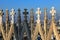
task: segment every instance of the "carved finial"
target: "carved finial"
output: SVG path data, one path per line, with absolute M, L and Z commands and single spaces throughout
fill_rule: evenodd
M 33 16 L 34 15 L 34 11 L 33 7 L 30 11 L 30 16 Z
M 7 8 L 6 10 L 8 10 Z
M 20 8 L 18 8 L 18 11 L 20 11 Z
M 2 17 L 3 13 L 3 10 L 0 10 L 0 14 Z
M 37 8 L 37 12 L 36 12 L 38 15 L 41 14 L 40 8 Z
M 47 8 L 44 8 L 44 16 L 45 20 L 47 16 L 46 12 L 47 14 Z
M 15 15 L 15 11 L 12 7 L 11 12 L 10 16 L 11 15 Z
M 27 9 L 24 9 L 24 10 L 23 14 L 26 15 L 28 14 Z
M 0 24 L 2 24 L 2 20 L 3 10 L 0 10 Z
M 28 9 L 24 9 L 25 13 L 27 10 Z
M 48 8 L 44 8 L 45 13 L 47 9 Z
M 24 13 L 23 11 L 24 16 L 24 20 L 27 24 L 27 13 L 28 15 L 27 9 L 24 9 Z
M 34 9 L 33 8 L 29 11 L 32 12 L 33 12 Z
M 21 17 L 20 8 L 18 8 L 18 22 L 20 25 L 21 21 Z
M 9 17 L 9 11 L 10 10 L 6 9 L 6 22 L 8 25 Z
M 47 10 L 47 8 L 44 8 L 44 10 Z
M 6 9 L 6 17 L 8 15 L 8 11 L 10 10 Z
M 52 15 L 53 17 L 55 15 L 56 11 L 53 6 L 50 11 L 50 12 Z
M 14 19 L 15 11 L 12 7 L 10 14 L 11 16 L 11 23 L 13 24 L 14 23 Z
M 18 8 L 18 14 L 20 17 L 20 8 Z
M 2 12 L 0 9 L 0 14 Z
M 37 13 L 36 11 L 37 17 L 37 23 L 40 23 L 40 15 L 41 13 L 40 8 L 37 8 Z

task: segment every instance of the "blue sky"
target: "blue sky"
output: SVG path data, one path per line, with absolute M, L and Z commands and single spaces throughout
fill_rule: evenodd
M 30 9 L 31 8 L 38 8 L 36 7 L 44 8 L 45 7 L 50 8 L 51 6 L 55 6 L 58 10 L 60 6 L 59 7 L 60 0 L 0 0 L 0 8 L 6 9 L 7 7 L 8 9 L 15 8 L 15 9 L 19 8 L 23 9 L 26 8 Z
M 28 10 L 29 12 L 31 8 L 35 8 L 34 9 L 36 12 L 36 8 L 40 7 L 42 12 L 43 11 L 44 11 L 45 6 L 48 10 L 48 14 L 50 10 L 53 5 L 57 11 L 58 16 L 60 16 L 59 13 L 60 15 L 60 0 L 0 0 L 0 9 L 3 9 L 5 11 L 6 8 L 10 10 L 12 9 L 10 8 L 13 8 L 17 11 L 18 8 L 20 8 L 22 12 L 24 9 L 25 8 L 29 9 Z
M 8 8 L 9 9 L 13 8 L 16 9 L 20 8 L 21 9 L 27 8 L 28 9 L 34 8 L 35 10 L 38 6 L 39 7 L 42 9 L 45 7 L 49 9 L 53 6 L 58 10 L 60 10 L 59 7 L 60 7 L 59 3 L 60 5 L 60 0 L 0 0 L 0 8 L 4 9 Z

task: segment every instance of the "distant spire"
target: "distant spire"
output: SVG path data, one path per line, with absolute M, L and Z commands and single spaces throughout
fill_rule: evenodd
M 34 21 L 34 12 L 33 7 L 30 11 L 30 22 L 31 20 L 33 24 Z
M 21 11 L 19 7 L 18 12 L 18 21 L 17 19 L 18 23 L 18 39 L 16 40 L 20 40 L 21 30 L 22 29 L 21 24 L 21 15 L 20 11 Z
M 32 37 L 34 25 L 34 12 L 33 7 L 30 11 L 30 20 L 31 32 L 31 39 Z

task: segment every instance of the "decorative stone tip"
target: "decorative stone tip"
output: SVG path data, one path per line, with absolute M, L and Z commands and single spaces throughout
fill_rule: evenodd
M 8 10 L 7 8 L 6 10 Z
M 1 9 L 0 12 L 1 14 Z
M 50 11 L 50 12 L 52 15 L 53 17 L 55 15 L 56 11 L 54 7 L 52 7 Z
M 18 11 L 20 11 L 20 8 L 18 8 Z
M 3 10 L 0 10 L 0 12 L 1 14 Z
M 27 11 L 26 7 L 24 10 Z
M 15 11 L 12 7 L 10 14 L 10 15 L 14 15 L 15 13 Z
M 33 11 L 34 9 L 32 7 L 30 11 Z
M 44 8 L 44 10 L 47 10 L 47 8 Z
M 30 13 L 33 13 L 34 9 L 32 8 L 30 11 Z
M 15 11 L 12 7 L 11 11 Z
M 37 8 L 37 10 L 40 10 L 40 8 Z
M 52 10 L 53 9 L 56 7 L 52 6 Z
M 37 8 L 36 14 L 41 14 L 40 8 Z

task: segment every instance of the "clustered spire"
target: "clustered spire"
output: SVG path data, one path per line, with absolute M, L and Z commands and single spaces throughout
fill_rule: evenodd
M 54 40 L 54 37 L 56 40 L 60 40 L 60 35 L 59 35 L 58 31 L 57 31 L 58 29 L 57 29 L 57 26 L 56 26 L 55 19 L 54 19 L 55 18 L 55 13 L 56 13 L 56 11 L 54 7 L 51 8 L 50 12 L 52 16 L 52 20 L 50 20 L 51 21 L 51 24 L 47 24 L 49 21 L 47 22 L 47 8 L 44 8 L 44 21 L 43 22 L 45 22 L 42 25 L 40 17 L 42 17 L 42 16 L 40 16 L 43 12 L 41 12 L 41 8 L 37 8 L 37 11 L 36 12 L 34 12 L 34 9 L 32 8 L 29 13 L 25 7 L 24 12 L 21 12 L 20 7 L 17 12 L 15 12 L 15 9 L 12 8 L 10 12 L 9 11 L 8 9 L 6 9 L 6 21 L 5 24 L 4 23 L 2 20 L 3 19 L 3 10 L 0 9 L 0 32 L 2 34 L 2 39 L 4 39 L 4 40 L 15 40 L 16 39 L 16 40 L 37 40 L 39 36 L 41 40 L 51 40 L 51 35 L 53 35 L 53 37 L 52 40 Z M 28 16 L 27 15 L 30 13 L 30 19 L 28 23 Z M 17 22 L 15 21 L 15 16 L 16 16 L 15 14 L 18 14 L 17 19 L 16 18 Z M 37 18 L 36 21 L 34 20 L 34 14 L 36 14 L 36 17 Z M 22 15 L 21 14 L 23 14 L 24 19 L 23 20 L 21 20 L 22 19 Z M 10 17 L 9 17 L 9 13 L 10 13 Z M 11 20 L 8 19 L 11 18 Z M 5 25 L 5 26 L 2 26 Z M 4 28 L 4 27 L 6 27 Z M 4 13 L 5 14 L 5 13 Z M 15 23 L 16 22 L 16 23 Z M 12 37 L 13 37 L 13 38 Z

